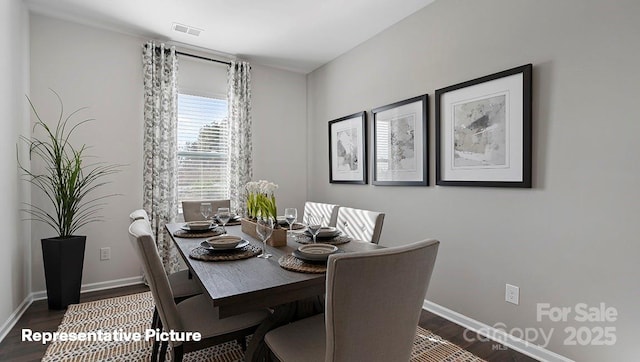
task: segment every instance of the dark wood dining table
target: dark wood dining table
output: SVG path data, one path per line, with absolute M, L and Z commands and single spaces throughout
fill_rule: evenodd
M 198 280 L 204 291 L 211 299 L 212 305 L 218 308 L 220 319 L 260 308 L 271 308 L 274 312 L 269 319 L 262 323 L 252 338 L 245 355 L 247 361 L 260 361 L 268 351 L 264 345 L 263 338 L 268 331 L 292 320 L 322 311 L 323 296 L 325 292 L 326 275 L 322 273 L 318 274 L 304 273 L 286 270 L 279 265 L 278 261 L 282 256 L 290 254 L 301 245 L 289 236 L 286 246 L 278 247 L 266 246 L 267 252 L 274 255 L 268 259 L 253 257 L 247 259 L 228 261 L 201 261 L 189 257 L 189 252 L 207 238 L 183 238 L 174 236 L 174 233 L 182 227 L 184 223 L 172 223 L 165 226 L 193 276 Z M 339 249 L 346 252 L 380 249 L 379 245 L 354 240 L 345 244 L 338 245 Z M 227 234 L 241 237 L 256 246 L 261 247 L 262 243 L 250 235 L 243 233 L 240 226 L 226 226 Z

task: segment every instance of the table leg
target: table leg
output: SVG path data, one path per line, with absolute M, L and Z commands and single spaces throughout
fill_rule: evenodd
M 280 305 L 274 308 L 274 312 L 264 321 L 260 325 L 254 333 L 245 354 L 245 361 L 269 361 L 269 355 L 270 351 L 264 341 L 264 336 L 271 330 L 291 322 L 318 314 L 324 312 L 323 296 L 319 296 L 299 301 Z

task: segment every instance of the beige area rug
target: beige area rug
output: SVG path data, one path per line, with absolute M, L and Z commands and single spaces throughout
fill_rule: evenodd
M 111 334 L 125 332 L 129 333 L 136 332 L 143 334 L 149 328 L 154 306 L 152 297 L 150 292 L 136 294 L 74 305 L 70 305 L 57 332 L 62 333 L 79 333 L 98 332 Z M 142 341 L 56 341 L 50 343 L 42 361 L 150 361 L 152 342 Z M 411 361 L 420 362 L 477 362 L 483 360 L 425 329 L 418 327 L 415 338 Z M 195 362 L 234 362 L 243 360 L 243 354 L 237 343 L 233 341 L 185 355 L 183 360 Z

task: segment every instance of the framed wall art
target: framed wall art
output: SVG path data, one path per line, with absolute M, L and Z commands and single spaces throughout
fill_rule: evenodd
M 373 179 L 372 184 L 377 185 L 406 186 L 423 186 L 428 185 L 428 94 L 418 96 L 371 110 L 373 117 L 373 138 L 374 146 L 373 169 Z
M 522 66 L 440 89 L 435 91 L 436 115 L 436 184 L 446 186 L 473 186 L 530 188 L 532 177 L 531 163 L 532 147 L 531 128 L 532 64 Z
M 361 184 L 367 184 L 367 168 L 366 113 L 364 111 L 330 121 L 329 124 L 329 157 L 330 167 L 329 171 L 330 183 Z

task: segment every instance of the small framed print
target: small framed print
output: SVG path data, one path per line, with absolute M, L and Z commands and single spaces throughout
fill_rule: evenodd
M 359 184 L 367 184 L 367 168 L 366 113 L 364 111 L 330 121 L 329 124 L 329 155 L 330 167 L 329 171 L 330 183 Z
M 532 64 L 522 66 L 436 90 L 436 184 L 446 186 L 473 186 L 530 188 L 532 179 L 532 140 L 531 136 L 532 118 Z
M 428 186 L 428 94 L 415 97 L 373 109 L 374 156 L 373 161 L 373 179 L 372 184 L 377 185 L 402 186 Z

